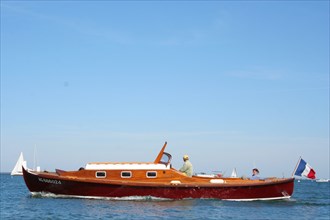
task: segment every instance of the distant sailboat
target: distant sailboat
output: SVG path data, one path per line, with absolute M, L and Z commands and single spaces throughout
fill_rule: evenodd
M 27 166 L 27 162 L 24 160 L 23 156 L 23 154 L 21 151 L 21 153 L 14 168 L 11 173 L 11 175 L 23 175 L 22 170 L 22 165 L 26 170 Z
M 232 172 L 230 177 L 233 178 L 237 178 L 237 174 L 236 169 L 235 167 Z

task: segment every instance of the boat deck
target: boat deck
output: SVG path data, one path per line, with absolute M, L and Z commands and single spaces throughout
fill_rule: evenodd
M 146 178 L 128 178 L 130 179 L 122 178 L 105 178 L 101 179 L 94 176 L 83 176 L 77 175 L 77 171 L 70 171 L 56 170 L 56 172 L 47 172 L 49 171 L 37 172 L 33 171 L 31 172 L 41 177 L 46 178 L 53 178 L 62 180 L 66 180 L 82 182 L 91 182 L 109 184 L 139 185 L 142 186 L 146 185 L 151 186 L 193 186 L 212 187 L 221 185 L 224 186 L 233 186 L 256 185 L 264 185 L 277 183 L 286 181 L 289 179 L 279 178 L 269 178 L 258 180 L 253 180 L 238 178 L 219 178 L 201 177 L 197 176 L 189 177 L 183 175 L 175 170 L 174 169 L 174 173 L 179 174 L 174 177 L 168 178 L 154 178 L 150 179 Z

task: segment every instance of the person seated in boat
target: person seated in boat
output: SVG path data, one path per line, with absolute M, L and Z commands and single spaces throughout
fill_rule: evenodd
M 188 155 L 184 155 L 183 158 L 184 163 L 182 167 L 181 167 L 179 171 L 186 175 L 186 176 L 191 177 L 192 177 L 193 171 L 193 166 L 189 160 L 189 156 Z
M 252 173 L 253 173 L 251 178 L 249 179 L 254 180 L 259 180 L 260 178 L 259 174 L 259 170 L 256 168 L 255 167 L 252 171 Z

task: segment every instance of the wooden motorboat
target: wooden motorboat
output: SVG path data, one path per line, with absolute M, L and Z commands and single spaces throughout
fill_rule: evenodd
M 91 197 L 95 198 L 104 197 L 112 198 L 136 196 L 176 199 L 195 198 L 206 198 L 230 200 L 266 200 L 285 199 L 290 198 L 293 193 L 294 185 L 294 178 L 272 178 L 260 180 L 253 180 L 237 178 L 204 177 L 198 176 L 194 176 L 190 177 L 186 176 L 171 166 L 171 154 L 164 152 L 167 143 L 165 143 L 155 160 L 147 163 L 137 162 L 112 163 L 108 162 L 102 163 L 98 162 L 94 163 L 88 163 L 85 167 L 75 171 L 65 171 L 57 169 L 54 173 L 45 171 L 41 172 L 27 170 L 23 166 L 23 174 L 25 182 L 29 190 L 33 193 L 42 193 L 42 192 L 75 197 Z

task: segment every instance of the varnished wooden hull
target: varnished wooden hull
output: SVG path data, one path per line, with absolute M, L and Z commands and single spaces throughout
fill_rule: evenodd
M 149 183 L 140 184 L 128 183 L 124 181 L 120 182 L 93 181 L 77 179 L 62 178 L 61 176 L 51 175 L 47 175 L 47 173 L 36 173 L 23 170 L 23 174 L 26 185 L 31 192 L 43 192 L 52 193 L 58 195 L 63 195 L 85 197 L 113 197 L 148 196 L 173 199 L 196 198 L 209 198 L 231 200 L 265 200 L 289 198 L 293 194 L 294 182 L 294 178 L 283 179 L 278 181 L 267 181 L 257 184 L 200 184 L 183 184 L 175 185 L 156 183 L 158 184 L 147 184 Z

